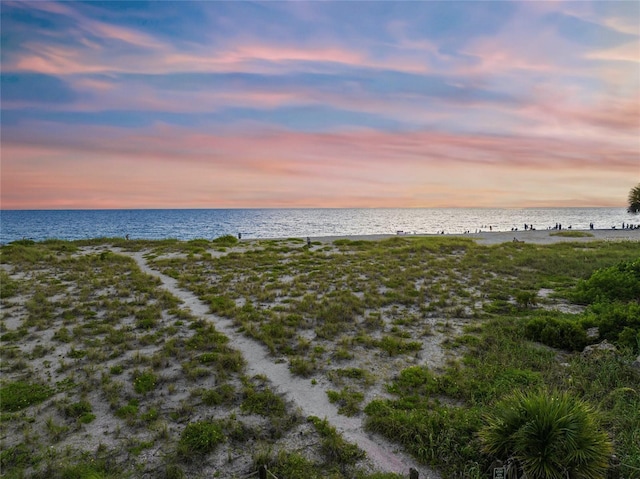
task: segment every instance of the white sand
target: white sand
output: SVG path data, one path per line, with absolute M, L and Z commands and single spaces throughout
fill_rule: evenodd
M 633 230 L 601 229 L 599 230 L 562 230 L 562 233 L 569 232 L 580 232 L 592 235 L 583 237 L 553 236 L 560 231 L 552 230 L 514 231 L 443 235 L 430 234 L 382 235 L 331 236 L 321 237 L 312 237 L 311 240 L 329 243 L 340 239 L 377 241 L 397 237 L 405 238 L 416 237 L 461 237 L 475 239 L 480 245 L 493 245 L 512 241 L 516 239 L 525 243 L 544 244 L 550 244 L 562 242 L 614 241 L 631 241 L 640 242 L 640 229 Z

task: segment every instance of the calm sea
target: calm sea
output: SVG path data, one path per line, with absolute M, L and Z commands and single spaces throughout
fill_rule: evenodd
M 533 225 L 536 229 L 547 229 L 559 223 L 565 228 L 588 229 L 591 222 L 598 229 L 620 228 L 623 223 L 640 224 L 640 216 L 630 214 L 623 208 L 555 208 L 527 209 L 445 209 L 197 209 L 135 210 L 0 210 L 0 242 L 4 244 L 18 239 L 29 238 L 37 241 L 52 238 L 70 240 L 103 237 L 123 237 L 128 234 L 131 239 L 154 239 L 173 238 L 185 240 L 197 238 L 211 239 L 227 234 L 236 235 L 241 232 L 244 238 L 275 238 L 378 234 L 394 234 L 398 231 L 417 233 L 461 233 L 479 230 L 509 231 L 513 228 L 523 229 L 525 223 Z

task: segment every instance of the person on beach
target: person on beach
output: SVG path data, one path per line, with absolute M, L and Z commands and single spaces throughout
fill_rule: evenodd
M 241 240 L 242 238 L 242 233 L 240 232 L 238 232 L 238 240 Z
M 307 242 L 307 245 L 310 249 L 311 245 L 311 242 L 310 237 L 308 237 L 306 238 Z

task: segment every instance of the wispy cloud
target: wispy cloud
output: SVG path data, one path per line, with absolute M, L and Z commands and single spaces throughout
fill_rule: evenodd
M 344 2 L 191 2 L 125 3 L 3 2 L 2 109 L 2 207 L 257 206 L 417 206 L 478 205 L 623 204 L 630 178 L 640 177 L 640 7 L 632 2 L 453 2 L 374 2 L 363 4 Z

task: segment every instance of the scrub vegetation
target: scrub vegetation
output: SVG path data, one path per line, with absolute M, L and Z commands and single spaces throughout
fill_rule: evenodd
M 212 323 L 194 315 L 152 277 L 142 273 L 128 253 L 143 251 L 149 264 L 198 296 L 218 316 L 230 319 L 243 334 L 265 345 L 275 362 L 287 362 L 291 373 L 308 380 L 346 416 L 360 417 L 368 431 L 385 437 L 449 478 L 485 478 L 498 459 L 525 473 L 530 462 L 519 451 L 495 445 L 496 426 L 518 401 L 533 405 L 544 421 L 548 398 L 560 397 L 602 447 L 593 464 L 629 479 L 640 466 L 640 370 L 631 366 L 640 349 L 640 261 L 637 242 L 565 242 L 547 245 L 513 243 L 481 247 L 469 239 L 450 237 L 398 237 L 383 241 L 305 242 L 297 239 L 238 241 L 232 236 L 210 241 L 129 241 L 119 240 L 16 242 L 1 247 L 0 277 L 2 309 L 0 326 L 2 379 L 0 386 L 2 433 L 0 468 L 7 477 L 243 477 L 265 463 L 278 477 L 395 478 L 362 470 L 363 451 L 345 441 L 325 419 L 302 417 L 265 377 L 246 375 L 244 358 Z M 613 346 L 583 353 L 584 347 L 605 341 Z M 521 418 L 512 418 L 515 431 Z

